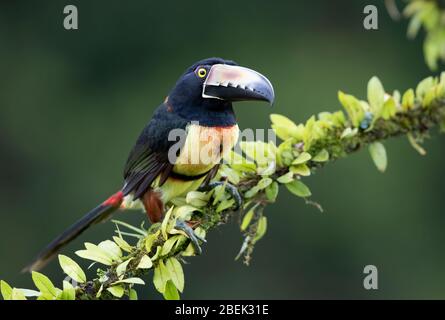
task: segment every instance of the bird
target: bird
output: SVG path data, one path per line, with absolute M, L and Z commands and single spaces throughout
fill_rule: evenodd
M 73 240 L 89 227 L 107 219 L 118 209 L 125 209 L 137 203 L 141 203 L 146 212 L 151 223 L 162 222 L 165 205 L 171 200 L 206 185 L 216 176 L 221 160 L 235 145 L 239 137 L 239 129 L 233 107 L 233 102 L 244 101 L 263 101 L 273 105 L 275 97 L 274 89 L 269 79 L 257 71 L 238 65 L 235 61 L 218 58 L 207 58 L 194 63 L 181 75 L 163 102 L 157 107 L 148 123 L 143 129 L 130 153 L 124 168 L 123 187 L 84 216 L 52 241 L 41 251 L 33 262 L 26 267 L 23 271 L 34 271 L 42 268 L 67 244 Z M 200 251 L 198 240 L 204 240 L 194 234 L 193 229 L 186 223 L 179 221 L 177 227 L 184 230 L 196 248 Z

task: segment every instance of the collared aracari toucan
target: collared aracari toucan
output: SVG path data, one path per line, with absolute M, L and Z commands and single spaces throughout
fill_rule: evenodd
M 162 221 L 165 204 L 175 197 L 181 196 L 206 184 L 215 176 L 222 156 L 231 150 L 237 141 L 239 132 L 232 104 L 236 101 L 266 101 L 272 104 L 274 99 L 274 90 L 269 80 L 258 72 L 239 66 L 235 62 L 216 58 L 209 58 L 195 63 L 181 76 L 165 100 L 155 111 L 151 119 L 140 135 L 128 158 L 124 171 L 124 184 L 123 188 L 87 214 L 55 239 L 40 253 L 36 259 L 26 270 L 35 270 L 42 267 L 65 245 L 71 241 L 90 226 L 104 220 L 119 208 L 125 209 L 125 204 L 140 200 L 145 208 L 151 223 Z M 183 222 L 176 226 L 184 231 L 199 250 L 198 239 L 189 225 Z M 210 150 L 211 161 L 203 161 L 199 155 L 204 147 Z M 181 128 L 184 135 L 178 141 L 169 137 L 170 133 Z M 211 137 L 208 139 L 202 139 L 203 134 Z

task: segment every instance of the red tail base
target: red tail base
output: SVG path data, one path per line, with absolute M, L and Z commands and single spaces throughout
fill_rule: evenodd
M 122 191 L 120 191 L 111 196 L 106 200 L 103 203 L 104 206 L 111 206 L 117 208 L 120 206 L 123 201 L 124 196 Z

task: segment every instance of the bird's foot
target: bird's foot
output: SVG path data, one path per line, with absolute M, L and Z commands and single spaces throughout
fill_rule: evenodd
M 178 219 L 175 224 L 175 228 L 184 232 L 185 232 L 187 236 L 190 240 L 195 251 L 197 255 L 200 255 L 202 252 L 199 241 L 203 242 L 205 244 L 206 240 L 195 233 L 193 228 L 197 227 L 199 224 L 199 222 L 195 222 L 191 223 Z
M 214 188 L 219 186 L 223 186 L 227 192 L 231 195 L 235 202 L 236 207 L 235 207 L 234 211 L 240 210 L 242 208 L 243 204 L 243 200 L 237 188 L 233 185 L 226 181 L 215 181 L 207 184 L 208 185 L 203 186 L 198 190 L 201 191 L 208 191 L 214 189 Z

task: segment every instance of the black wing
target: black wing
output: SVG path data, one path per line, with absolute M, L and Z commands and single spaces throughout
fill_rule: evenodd
M 124 171 L 125 186 L 122 190 L 125 196 L 133 192 L 135 200 L 139 198 L 150 188 L 153 181 L 160 175 L 160 184 L 162 185 L 168 177 L 174 165 L 174 161 L 169 161 L 168 153 L 171 146 L 178 142 L 185 143 L 185 129 L 188 122 L 170 111 L 166 104 L 161 104 L 156 110 L 152 118 L 140 135 L 128 158 Z M 175 129 L 184 129 L 176 135 L 176 140 L 168 141 L 169 133 Z

